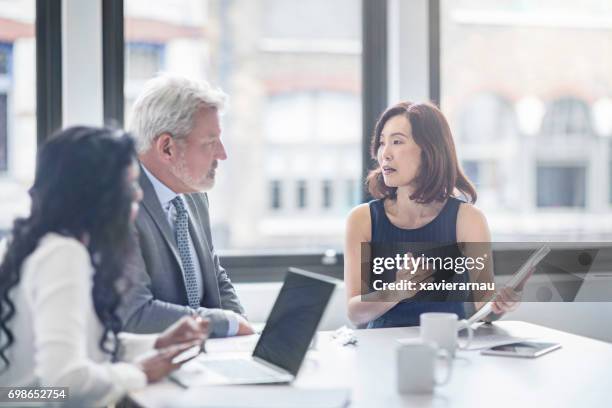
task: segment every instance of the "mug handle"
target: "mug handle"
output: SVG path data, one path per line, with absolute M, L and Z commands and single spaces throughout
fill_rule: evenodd
M 468 337 L 464 344 L 458 344 L 459 349 L 466 349 L 471 345 L 473 338 L 473 330 L 471 326 L 468 322 L 468 321 L 464 319 L 458 322 L 459 326 L 458 330 L 460 331 L 466 329 L 468 334 Z
M 439 349 L 438 352 L 438 356 L 442 356 L 446 362 L 446 374 L 444 378 L 445 379 L 439 380 L 435 378 L 434 379 L 435 384 L 439 386 L 447 384 L 451 377 L 453 364 L 453 360 L 451 355 L 447 350 L 443 349 Z

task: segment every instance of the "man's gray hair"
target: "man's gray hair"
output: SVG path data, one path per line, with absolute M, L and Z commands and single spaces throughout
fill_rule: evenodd
M 142 153 L 149 149 L 155 139 L 163 133 L 169 133 L 173 138 L 178 139 L 186 137 L 194 128 L 194 115 L 202 108 L 214 108 L 221 111 L 225 105 L 227 96 L 221 89 L 212 87 L 208 82 L 201 80 L 193 80 L 179 76 L 167 74 L 163 74 L 147 81 L 143 90 L 134 103 L 129 129 L 136 141 L 136 146 L 138 153 Z

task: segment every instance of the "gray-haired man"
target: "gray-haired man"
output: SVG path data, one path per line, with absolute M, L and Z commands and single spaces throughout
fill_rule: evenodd
M 253 333 L 250 325 L 242 315 L 244 311 L 232 285 L 215 252 L 211 237 L 207 195 L 203 193 L 213 187 L 218 161 L 227 159 L 222 141 L 218 115 L 225 102 L 225 94 L 202 81 L 194 81 L 182 77 L 163 75 L 149 81 L 134 105 L 130 129 L 136 140 L 142 170 L 139 181 L 143 192 L 142 206 L 136 221 L 137 247 L 128 264 L 127 273 L 132 282 L 120 312 L 125 324 L 124 330 L 141 333 L 159 332 L 183 316 L 196 313 L 211 320 L 211 335 L 218 337 Z

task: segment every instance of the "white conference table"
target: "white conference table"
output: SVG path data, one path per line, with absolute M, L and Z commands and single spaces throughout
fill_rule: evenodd
M 514 321 L 502 321 L 494 323 L 516 337 L 530 337 L 562 343 L 562 348 L 535 359 L 527 359 L 480 355 L 480 351 L 459 351 L 454 361 L 452 378 L 447 385 L 438 387 L 432 395 L 403 395 L 398 393 L 396 387 L 396 355 L 397 339 L 418 336 L 418 327 L 365 330 L 355 331 L 359 343 L 354 346 L 343 346 L 331 339 L 332 332 L 319 332 L 316 349 L 309 351 L 296 381 L 287 386 L 312 389 L 345 387 L 351 390 L 351 407 L 515 407 L 597 407 L 612 406 L 612 344 L 547 328 L 529 323 Z M 174 406 L 173 402 L 189 391 L 168 380 L 129 394 L 129 401 L 137 406 L 151 408 Z M 206 395 L 198 395 L 201 401 Z

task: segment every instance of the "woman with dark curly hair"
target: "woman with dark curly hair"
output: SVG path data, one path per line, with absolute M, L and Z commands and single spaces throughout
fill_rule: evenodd
M 473 205 L 477 197 L 475 189 L 459 166 L 449 125 L 441 111 L 432 104 L 403 102 L 387 108 L 377 122 L 371 144 L 371 156 L 376 162 L 367 179 L 368 190 L 375 200 L 355 207 L 348 216 L 345 239 L 345 263 L 344 274 L 347 291 L 347 305 L 349 318 L 356 325 L 367 325 L 371 328 L 419 325 L 419 315 L 425 312 L 455 313 L 461 318 L 465 318 L 464 303 L 475 299 L 470 293 L 457 291 L 447 294 L 435 290 L 429 291 L 421 290 L 420 283 L 466 283 L 471 276 L 451 270 L 424 268 L 413 270 L 397 269 L 394 282 L 415 282 L 414 288 L 397 292 L 397 297 L 389 297 L 387 292 L 369 291 L 374 275 L 362 275 L 362 242 L 391 247 L 399 243 L 410 243 L 415 247 L 424 244 L 438 244 L 443 251 L 450 251 L 451 259 L 462 257 L 460 243 L 489 243 L 490 235 L 485 215 Z M 519 299 L 518 294 L 509 288 L 502 288 L 496 295 L 492 310 L 498 314 L 514 309 Z M 476 277 L 480 282 L 493 282 L 492 268 L 489 263 L 486 269 Z M 478 299 L 487 300 L 494 293 L 483 293 Z M 475 307 L 481 307 L 485 302 L 475 301 Z M 421 255 L 405 253 L 412 258 Z M 474 244 L 468 248 L 479 247 Z
M 69 405 L 98 406 L 114 403 L 128 391 L 159 379 L 181 365 L 172 362 L 173 358 L 186 349 L 202 342 L 206 336 L 207 322 L 185 317 L 160 335 L 141 336 L 119 333 L 122 325 L 116 311 L 121 299 L 121 291 L 130 281 L 123 276 L 123 261 L 131 250 L 130 231 L 142 195 L 138 183 L 138 171 L 132 139 L 121 132 L 101 128 L 73 127 L 59 133 L 43 146 L 39 154 L 34 184 L 30 191 L 32 202 L 30 216 L 16 221 L 4 248 L 0 249 L 0 384 L 14 386 L 68 386 L 70 395 Z M 137 359 L 136 354 L 155 348 L 159 350 Z

